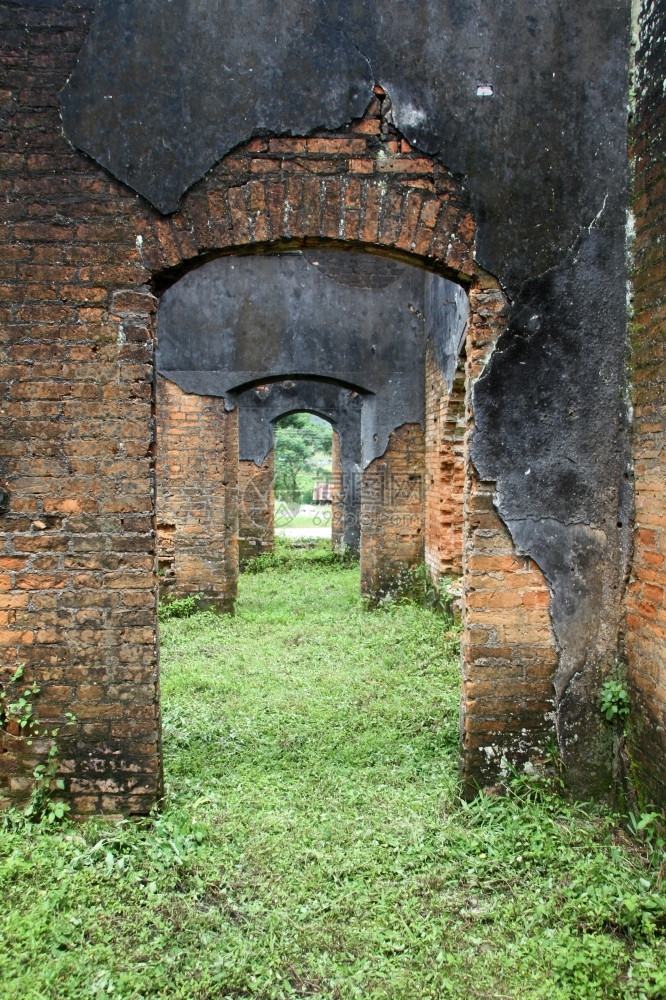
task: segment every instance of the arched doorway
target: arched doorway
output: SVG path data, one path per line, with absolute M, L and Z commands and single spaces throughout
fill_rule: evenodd
M 427 484 L 425 465 L 426 399 L 426 358 L 429 370 L 428 393 L 446 394 L 458 369 L 468 312 L 466 292 L 436 272 L 384 257 L 322 247 L 254 256 L 219 258 L 185 274 L 163 294 L 158 313 L 158 419 L 165 440 L 182 425 L 181 406 L 197 405 L 236 416 L 240 469 L 239 508 L 217 487 L 220 474 L 225 484 L 232 482 L 233 449 L 221 450 L 213 437 L 196 437 L 196 424 L 187 445 L 190 456 L 199 446 L 205 454 L 196 478 L 184 475 L 177 456 L 161 464 L 158 440 L 158 523 L 172 525 L 168 538 L 176 537 L 169 580 L 172 594 L 201 594 L 205 602 L 227 609 L 233 604 L 232 551 L 239 543 L 233 520 L 240 516 L 242 547 L 248 493 L 256 498 L 264 520 L 270 516 L 267 467 L 256 472 L 270 456 L 273 422 L 281 415 L 304 408 L 331 420 L 340 433 L 348 543 L 355 549 L 361 537 L 361 584 L 364 595 L 374 601 L 395 589 L 400 574 L 422 562 L 428 547 L 435 574 L 442 558 L 461 564 L 462 496 L 451 515 L 456 521 L 458 553 L 442 553 L 441 538 L 428 545 L 425 528 Z M 210 528 L 217 515 L 218 530 L 212 555 Z M 202 514 L 201 529 L 196 528 L 197 510 Z M 434 413 L 435 403 L 429 398 L 428 411 Z M 219 566 L 210 578 L 215 557 Z

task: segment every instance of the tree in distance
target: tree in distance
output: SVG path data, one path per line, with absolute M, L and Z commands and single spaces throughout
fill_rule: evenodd
M 331 481 L 331 462 L 332 428 L 326 421 L 312 414 L 300 412 L 286 416 L 276 423 L 274 445 L 275 469 L 274 487 L 276 499 L 289 503 L 311 502 L 314 481 Z

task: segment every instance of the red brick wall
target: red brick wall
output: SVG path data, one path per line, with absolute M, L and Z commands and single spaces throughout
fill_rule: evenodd
M 428 265 L 472 288 L 471 307 L 499 306 L 490 319 L 472 315 L 467 353 L 469 381 L 476 377 L 504 322 L 500 296 L 474 263 L 474 226 L 466 193 L 446 170 L 410 148 L 382 113 L 381 93 L 365 118 L 337 134 L 298 138 L 256 138 L 223 160 L 187 193 L 178 212 L 166 219 L 63 139 L 56 97 L 74 66 L 89 16 L 75 0 L 57 6 L 0 8 L 0 42 L 6 81 L 1 95 L 6 125 L 0 157 L 2 270 L 0 301 L 4 439 L 0 475 L 9 492 L 9 508 L 0 518 L 0 638 L 4 673 L 22 661 L 43 688 L 37 705 L 43 720 L 60 719 L 67 708 L 76 713 L 77 742 L 62 743 L 63 770 L 77 811 L 144 812 L 160 793 L 159 698 L 157 671 L 153 370 L 156 294 L 187 269 L 219 253 L 313 245 L 363 246 Z M 465 613 L 466 778 L 495 774 L 488 748 L 523 753 L 527 733 L 544 728 L 542 678 L 553 656 L 542 602 L 545 594 L 540 573 L 518 561 L 502 527 L 485 508 L 491 487 L 477 483 L 468 467 L 466 485 L 469 507 L 463 548 L 472 591 Z M 405 564 L 423 557 L 423 500 L 380 494 L 395 472 L 424 477 L 423 430 L 406 427 L 394 433 L 387 454 L 366 471 L 365 506 L 383 533 L 363 567 L 368 581 L 386 579 L 389 549 Z M 200 506 L 218 545 L 208 566 L 192 510 L 174 505 L 173 532 L 189 530 L 194 571 L 181 575 L 188 588 L 201 589 L 206 571 L 213 595 L 227 602 L 230 592 L 218 573 L 234 571 L 231 519 Z M 0 777 L 4 794 L 21 794 L 39 748 L 5 735 Z M 223 426 L 224 447 L 231 449 L 234 421 L 214 403 L 189 397 L 186 412 L 211 455 L 213 435 Z M 168 416 L 184 405 L 171 387 L 156 409 L 164 443 L 181 422 Z M 196 452 L 174 470 L 183 490 L 189 476 L 202 474 Z M 390 511 L 408 514 L 402 525 L 379 520 Z M 233 483 L 228 480 L 224 512 L 231 514 Z M 517 683 L 514 696 L 495 682 Z M 509 736 L 520 725 L 522 744 Z M 507 594 L 518 595 L 519 603 L 506 605 Z M 492 565 L 472 562 L 481 553 Z
M 406 424 L 392 432 L 385 454 L 374 460 L 362 473 L 361 505 L 362 542 L 360 563 L 362 593 L 373 599 L 397 590 L 400 572 L 423 562 L 424 518 L 424 467 L 425 457 L 423 428 L 418 424 Z
M 59 738 L 61 764 L 76 811 L 146 812 L 160 791 L 159 739 L 152 464 L 152 366 L 154 299 L 145 284 L 148 277 L 129 217 L 139 200 L 84 156 L 74 152 L 62 138 L 57 95 L 73 67 L 86 24 L 79 4 L 68 3 L 60 9 L 1 7 L 0 42 L 4 76 L 2 99 L 4 127 L 0 165 L 1 371 L 0 392 L 3 430 L 0 475 L 9 491 L 9 507 L 0 520 L 0 660 L 5 677 L 20 663 L 26 664 L 25 681 L 36 679 L 42 691 L 35 701 L 40 718 L 50 726 L 63 722 L 66 709 L 76 713 L 76 727 L 66 727 Z M 25 794 L 36 753 L 46 748 L 4 735 L 0 762 L 0 797 Z
M 634 129 L 635 185 L 634 211 L 636 224 L 632 353 L 634 392 L 634 449 L 636 512 L 633 564 L 627 599 L 627 631 L 626 644 L 634 706 L 631 725 L 631 752 L 637 776 L 646 796 L 665 803 L 666 799 L 666 321 L 666 96 L 663 87 L 663 70 L 666 59 L 666 2 L 643 2 L 640 25 L 640 41 L 637 53 L 637 100 Z
M 426 382 L 425 399 L 425 560 L 435 583 L 443 576 L 462 574 L 463 506 L 465 478 L 465 461 L 464 444 L 466 420 L 465 411 L 465 378 L 464 357 L 461 360 L 450 392 L 435 356 L 433 345 L 429 343 L 427 347 L 425 377 Z
M 156 506 L 161 598 L 169 598 L 201 595 L 200 604 L 231 612 L 235 600 L 238 566 L 238 413 L 226 411 L 223 398 L 187 394 L 173 383 L 158 376 L 156 408 L 157 419 Z
M 239 507 L 239 560 L 241 569 L 251 559 L 263 553 L 274 549 L 274 453 L 272 449 L 259 467 L 252 461 L 239 461 L 238 482 Z

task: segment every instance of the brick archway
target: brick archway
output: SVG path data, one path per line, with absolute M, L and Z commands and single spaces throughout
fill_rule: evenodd
M 22 662 L 41 685 L 40 716 L 58 721 L 70 709 L 77 718 L 76 737 L 64 744 L 62 767 L 75 809 L 116 814 L 147 811 L 162 791 L 155 603 L 154 428 L 153 358 L 157 296 L 187 270 L 221 254 L 258 253 L 304 246 L 331 246 L 389 255 L 436 271 L 466 287 L 471 302 L 464 361 L 467 436 L 473 428 L 472 388 L 505 325 L 506 303 L 498 284 L 474 265 L 474 223 L 466 191 L 442 166 L 411 148 L 386 121 L 379 92 L 366 116 L 342 132 L 309 137 L 255 138 L 223 160 L 187 193 L 178 212 L 166 219 L 80 154 L 73 154 L 67 180 L 74 207 L 68 224 L 15 223 L 12 234 L 19 254 L 26 239 L 39 249 L 44 270 L 64 240 L 70 264 L 54 302 L 49 294 L 21 306 L 13 320 L 21 332 L 25 327 L 25 353 L 16 355 L 31 370 L 30 396 L 15 398 L 28 432 L 40 436 L 44 409 L 69 422 L 56 452 L 67 474 L 63 479 L 47 448 L 27 476 L 19 458 L 9 464 L 7 477 L 16 525 L 6 584 L 12 596 L 5 626 L 5 663 Z M 548 730 L 556 655 L 548 614 L 548 589 L 537 567 L 517 553 L 492 504 L 493 483 L 479 483 L 463 445 L 465 477 L 463 563 L 467 591 L 463 651 L 463 777 L 467 787 L 495 781 L 503 757 L 517 764 L 534 755 Z M 17 738 L 3 755 L 4 785 L 10 798 L 26 794 L 35 753 Z M 53 568 L 39 556 L 52 534 L 67 555 Z M 41 408 L 33 403 L 42 381 L 56 377 L 58 387 Z M 430 429 L 431 449 L 445 440 Z M 234 438 L 233 415 L 229 415 L 229 442 Z M 196 413 L 204 424 L 211 414 Z M 445 391 L 438 404 L 446 410 Z

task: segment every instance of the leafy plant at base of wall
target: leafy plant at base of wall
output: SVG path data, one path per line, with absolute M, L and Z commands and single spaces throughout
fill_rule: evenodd
M 664 813 L 648 806 L 648 811 L 628 810 L 627 827 L 632 836 L 645 844 L 647 863 L 659 870 L 658 882 L 660 883 L 666 864 L 666 842 L 664 830 Z M 601 688 L 600 709 L 607 721 L 614 724 L 621 731 L 618 735 L 618 744 L 615 752 L 618 759 L 627 755 L 626 736 L 624 725 L 631 711 L 631 700 L 627 688 L 619 679 L 608 679 Z M 628 759 L 626 769 L 628 775 L 631 770 L 631 761 Z M 635 790 L 631 789 L 631 800 L 636 800 Z M 648 912 L 645 918 L 649 923 L 651 918 Z M 650 887 L 646 885 L 643 889 Z
M 19 665 L 8 682 L 0 688 L 0 728 L 12 736 L 36 736 L 37 725 L 34 715 L 34 706 L 32 699 L 39 693 L 40 689 L 35 683 L 25 688 L 22 694 L 18 689 L 18 682 L 22 679 L 24 672 L 23 666 Z M 32 744 L 32 738 L 29 738 L 28 745 Z
M 39 765 L 33 770 L 34 784 L 30 799 L 26 807 L 23 811 L 23 815 L 28 822 L 42 822 L 51 825 L 64 819 L 71 807 L 65 802 L 53 799 L 53 793 L 57 790 L 64 790 L 65 784 L 63 779 L 57 777 L 58 766 L 57 757 L 57 744 L 53 743 L 48 752 L 45 763 Z
M 158 610 L 158 617 L 160 621 L 166 621 L 175 618 L 188 618 L 197 613 L 199 609 L 199 601 L 202 596 L 201 594 L 187 596 L 183 598 L 173 598 L 160 603 Z
M 57 759 L 58 747 L 55 738 L 59 733 L 58 727 L 49 734 L 46 730 L 40 733 L 33 700 L 41 691 L 35 681 L 21 692 L 17 687 L 24 674 L 24 665 L 19 665 L 7 684 L 0 687 L 0 729 L 16 739 L 26 738 L 26 744 L 31 747 L 35 738 L 49 736 L 55 741 L 50 746 L 45 762 L 37 765 L 33 771 L 34 784 L 28 804 L 23 811 L 11 810 L 5 815 L 5 825 L 18 826 L 27 823 L 45 822 L 51 825 L 63 819 L 70 810 L 68 803 L 53 799 L 53 793 L 66 787 L 63 779 L 57 777 L 58 765 Z M 74 721 L 73 713 L 66 712 L 68 721 Z
M 608 722 L 622 722 L 628 717 L 631 707 L 630 696 L 624 684 L 618 680 L 608 679 L 601 688 L 601 697 L 600 710 Z
M 600 712 L 613 729 L 613 742 L 612 751 L 613 793 L 618 811 L 623 814 L 633 811 L 638 812 L 637 790 L 627 744 L 626 724 L 631 710 L 631 699 L 625 681 L 627 667 L 618 661 L 615 666 L 615 676 L 607 679 L 601 687 L 599 705 Z
M 564 770 L 564 763 L 558 743 L 557 739 L 554 733 L 550 733 L 544 742 L 543 760 L 545 765 L 550 771 L 553 776 L 552 780 L 553 784 L 563 788 L 564 786 L 563 778 Z

